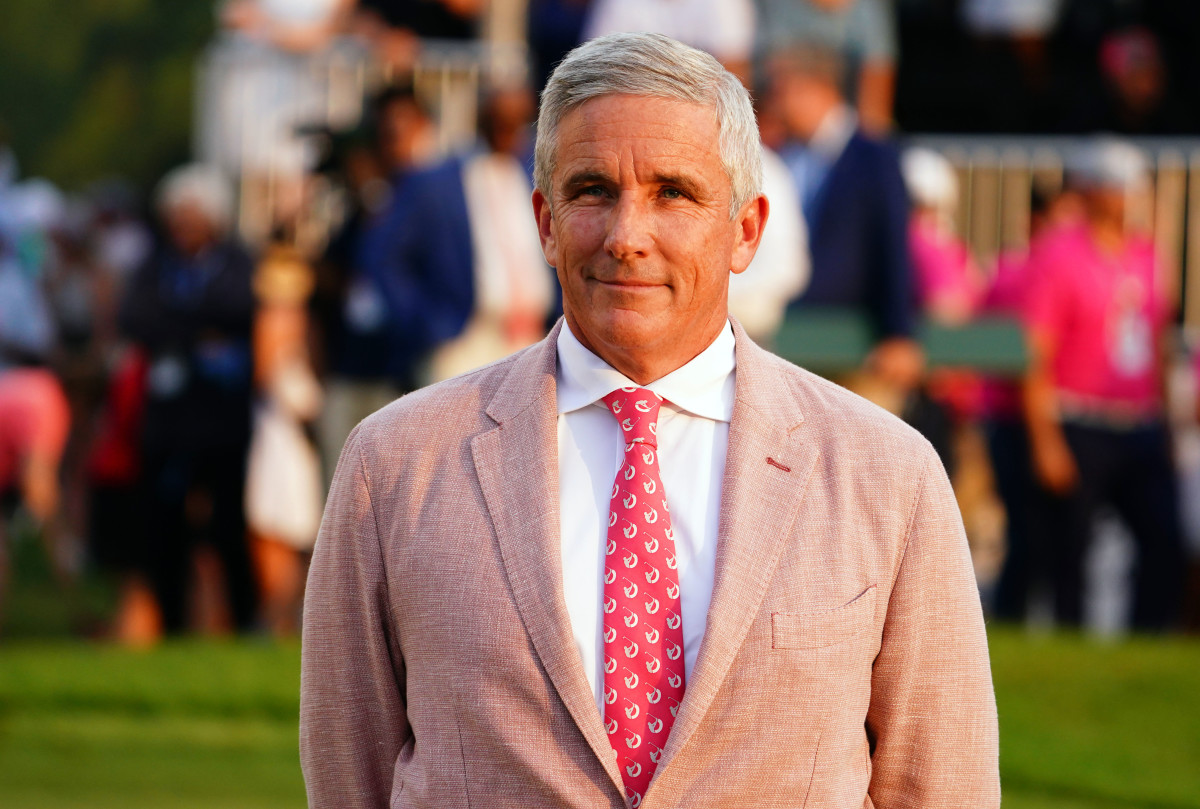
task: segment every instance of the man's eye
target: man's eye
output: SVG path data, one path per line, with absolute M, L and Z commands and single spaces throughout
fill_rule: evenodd
M 664 187 L 661 192 L 664 197 L 670 199 L 683 199 L 685 195 L 678 188 L 670 187 Z
M 605 191 L 603 187 L 596 185 L 594 186 L 588 186 L 581 189 L 579 193 L 580 196 L 600 197 L 604 195 Z

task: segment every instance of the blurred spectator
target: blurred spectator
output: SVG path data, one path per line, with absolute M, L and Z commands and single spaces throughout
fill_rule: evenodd
M 1138 548 L 1134 580 L 1132 625 L 1141 630 L 1167 630 L 1178 622 L 1184 565 L 1178 496 L 1162 396 L 1164 339 L 1172 315 L 1152 243 L 1125 230 L 1127 198 L 1148 188 L 1145 161 L 1134 148 L 1117 142 L 1099 142 L 1074 159 L 1070 176 L 1081 192 L 1086 222 L 1043 241 L 1030 259 L 1031 290 L 1026 316 L 1030 333 L 1031 365 L 1026 387 L 1026 409 L 1035 474 L 1047 496 L 1044 519 L 1052 546 L 1056 620 L 1073 627 L 1083 618 L 1083 562 L 1099 507 L 1112 506 L 1129 526 Z
M 123 330 L 148 355 L 147 398 L 142 444 L 144 456 L 145 510 L 155 586 L 167 632 L 183 631 L 186 624 L 194 529 L 204 526 L 207 540 L 221 557 L 234 623 L 240 631 L 254 627 L 257 597 L 246 541 L 242 494 L 250 426 L 251 365 L 250 338 L 254 307 L 251 259 L 231 238 L 232 192 L 223 176 L 210 166 L 188 165 L 170 172 L 160 184 L 156 202 L 166 236 L 149 262 L 132 278 L 120 313 Z
M 527 18 L 527 38 L 533 64 L 533 85 L 540 93 L 554 68 L 568 52 L 582 41 L 582 33 L 591 5 L 591 0 L 529 0 Z
M 1051 592 L 1048 545 L 1053 541 L 1044 535 L 1046 529 L 1038 515 L 1036 504 L 1038 497 L 1018 382 L 1007 379 L 987 379 L 983 391 L 983 404 L 989 450 L 997 491 L 1003 503 L 1006 517 L 1004 561 L 995 587 L 990 613 L 1002 620 L 1021 622 L 1028 617 L 1034 595 Z M 1028 247 L 1008 250 L 1000 254 L 980 311 L 987 314 L 1023 319 L 1033 278 L 1029 274 L 1029 257 L 1045 239 L 1053 239 L 1060 230 L 1078 228 L 1082 216 L 1077 195 L 1071 191 L 1056 191 L 1036 182 L 1031 191 Z
M 647 32 L 660 33 L 710 53 L 746 84 L 750 84 L 750 62 L 755 38 L 755 13 L 753 0 L 592 0 L 583 32 L 584 40 L 612 33 Z
M 372 45 L 375 52 L 394 77 L 410 77 L 421 49 L 421 40 L 436 39 L 469 40 L 477 36 L 479 19 L 489 0 L 360 0 L 356 27 Z
M 913 283 L 908 237 L 908 202 L 896 151 L 890 143 L 873 138 L 860 130 L 855 113 L 845 104 L 840 88 L 840 58 L 828 50 L 794 48 L 771 59 L 769 69 L 771 104 L 776 108 L 788 139 L 779 151 L 795 179 L 808 228 L 813 278 L 797 304 L 846 307 L 868 315 L 876 344 L 866 365 L 885 388 L 897 411 L 920 379 L 924 359 L 914 338 Z
M 348 29 L 355 0 L 223 0 L 218 4 L 222 33 L 210 54 L 206 76 L 213 86 L 202 93 L 200 158 L 242 178 L 242 234 L 256 243 L 263 243 L 277 228 L 292 229 L 305 199 L 305 174 L 316 166 L 316 145 L 305 129 L 322 125 L 351 123 L 359 114 L 358 95 L 356 42 L 337 36 Z M 344 72 L 349 74 L 349 87 L 337 86 Z
M 74 548 L 81 567 L 87 523 L 87 485 L 85 463 L 94 428 L 94 415 L 103 399 L 108 371 L 107 364 L 116 341 L 117 295 L 115 279 L 99 265 L 90 249 L 87 228 L 91 215 L 86 204 L 78 200 L 66 202 L 59 218 L 47 228 L 48 244 L 45 285 L 57 337 L 51 365 L 70 403 L 72 430 L 62 462 L 62 493 L 61 504 L 64 531 L 63 546 Z
M 263 622 L 277 636 L 294 636 L 299 628 L 305 556 L 312 550 L 320 523 L 324 492 L 319 458 L 305 431 L 321 408 L 321 389 L 313 371 L 308 351 L 308 300 L 314 286 L 314 273 L 295 248 L 275 244 L 259 264 L 254 283 L 258 304 L 254 327 L 254 362 L 259 393 L 249 454 L 246 487 L 247 515 L 260 590 Z
M 1138 26 L 1118 30 L 1109 34 L 1102 40 L 1098 55 L 1100 85 L 1092 91 L 1078 94 L 1063 123 L 1064 130 L 1074 132 L 1110 132 L 1128 135 L 1160 135 L 1188 133 L 1192 122 L 1172 92 L 1157 39 L 1149 29 Z
M 69 570 L 59 544 L 58 518 L 60 497 L 59 464 L 69 431 L 70 415 L 66 399 L 55 377 L 48 370 L 37 368 L 15 368 L 0 371 L 0 609 L 5 602 L 8 578 L 8 554 L 5 526 L 10 498 L 15 494 L 17 503 L 24 506 L 38 524 L 51 566 L 60 579 L 65 581 L 73 571 Z
M 795 47 L 824 49 L 837 53 L 845 66 L 839 78 L 841 92 L 855 107 L 864 130 L 877 134 L 887 132 L 892 126 L 897 56 L 897 40 L 893 6 L 888 0 L 757 0 L 757 49 L 759 54 L 771 56 Z
M 378 283 L 365 271 L 358 257 L 360 242 L 371 222 L 385 217 L 391 206 L 405 205 L 400 197 L 413 172 L 427 161 L 432 149 L 433 125 L 408 85 L 386 89 L 373 102 L 369 143 L 349 143 L 340 157 L 339 181 L 346 186 L 349 197 L 349 215 L 333 235 L 318 267 L 317 287 L 313 302 L 316 322 L 320 329 L 326 384 L 325 403 L 318 422 L 318 433 L 327 476 L 331 476 L 345 439 L 353 427 L 366 416 L 416 386 L 415 371 L 407 352 L 393 350 L 386 300 Z M 405 227 L 404 218 L 390 213 L 399 223 L 380 227 Z M 380 230 L 381 237 L 390 231 Z
M 153 558 L 145 532 L 141 446 L 146 398 L 147 357 L 140 350 L 127 348 L 117 355 L 103 405 L 99 410 L 93 440 L 87 460 L 89 489 L 88 522 L 91 558 L 102 569 L 116 576 L 119 591 L 117 613 L 112 623 L 112 635 L 118 641 L 133 645 L 147 645 L 161 635 L 161 616 L 151 587 Z
M 962 7 L 963 20 L 971 40 L 972 83 L 979 90 L 977 110 L 982 114 L 985 126 L 1001 131 L 1021 131 L 1030 127 L 1047 129 L 1050 117 L 1060 113 L 1056 105 L 1058 77 L 1051 48 L 1051 39 L 1063 11 L 1063 0 L 967 0 Z
M 910 148 L 902 155 L 902 170 L 913 207 L 910 222 L 910 237 L 918 303 L 922 311 L 934 321 L 951 326 L 964 325 L 974 314 L 983 294 L 983 278 L 968 248 L 954 231 L 952 217 L 958 203 L 958 181 L 951 163 L 937 152 L 922 148 Z
M 55 338 L 53 322 L 43 289 L 45 244 L 42 228 L 54 213 L 48 209 L 57 207 L 57 192 L 46 186 L 33 183 L 0 185 L 0 370 L 19 364 L 42 364 L 49 360 Z
M 133 189 L 119 180 L 110 180 L 95 184 L 89 194 L 95 215 L 89 224 L 90 250 L 102 269 L 113 281 L 115 288 L 121 289 L 127 280 L 148 258 L 152 247 L 152 236 L 138 212 L 137 194 Z
M 976 313 L 983 291 L 983 278 L 968 247 L 953 229 L 953 214 L 958 202 L 958 182 L 952 165 L 941 154 L 924 148 L 910 148 L 902 155 L 902 171 L 913 206 L 908 227 L 917 305 L 927 320 L 952 328 L 965 325 Z M 981 385 L 978 375 L 967 369 L 941 368 L 930 373 L 906 416 L 927 436 L 939 451 L 961 497 L 966 484 L 957 473 L 962 471 L 967 479 L 974 482 L 987 473 L 982 464 L 959 464 L 960 449 L 966 441 L 978 446 L 982 455 L 982 436 L 974 429 L 981 407 Z
M 809 281 L 811 270 L 807 226 L 800 208 L 798 191 L 789 169 L 777 152 L 763 144 L 763 191 L 769 199 L 769 218 L 758 248 L 749 267 L 743 273 L 731 274 L 729 288 L 729 310 L 752 338 L 769 345 L 780 325 L 789 303 L 803 292 Z M 758 104 L 761 127 L 766 117 L 775 117 L 765 100 Z
M 553 283 L 541 253 L 535 225 L 528 215 L 531 186 L 527 168 L 518 156 L 528 154 L 527 127 L 533 112 L 532 96 L 524 87 L 493 90 L 482 105 L 481 132 L 486 148 L 453 157 L 410 178 L 385 212 L 364 236 L 362 264 L 383 290 L 394 338 L 393 351 L 414 367 L 428 362 L 424 381 L 443 379 L 498 359 L 541 338 L 555 302 Z
M 1045 39 L 1053 30 L 1062 9 L 1062 0 L 961 0 L 961 15 L 968 31 L 978 36 L 989 36 L 1011 38 L 1030 38 Z

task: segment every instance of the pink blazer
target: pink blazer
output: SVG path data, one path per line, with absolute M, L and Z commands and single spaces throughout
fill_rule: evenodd
M 827 809 L 998 807 L 997 721 L 980 606 L 959 513 L 943 469 L 928 443 L 898 420 L 842 389 L 765 352 L 736 325 L 736 399 L 729 438 L 714 590 L 703 644 L 663 757 L 642 807 L 775 807 Z M 311 567 L 304 620 L 300 745 L 310 806 L 415 808 L 624 807 L 621 777 L 572 638 L 560 568 L 555 406 L 556 329 L 544 342 L 471 374 L 408 395 L 368 418 L 350 436 L 338 466 Z

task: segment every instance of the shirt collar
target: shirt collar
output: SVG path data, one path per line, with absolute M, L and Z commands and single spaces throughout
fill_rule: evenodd
M 658 380 L 642 386 L 657 393 L 678 409 L 716 421 L 729 422 L 732 416 L 734 397 L 735 339 L 729 321 L 706 349 L 686 364 Z M 565 323 L 558 336 L 557 405 L 560 414 L 577 410 L 597 402 L 616 388 L 637 385 L 585 347 Z

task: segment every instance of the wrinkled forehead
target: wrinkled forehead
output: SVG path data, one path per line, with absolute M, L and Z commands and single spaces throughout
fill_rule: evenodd
M 694 154 L 720 155 L 720 131 L 714 105 L 668 97 L 625 94 L 608 94 L 585 100 L 566 111 L 558 122 L 555 134 L 555 157 L 558 162 L 570 155 L 608 149 L 623 148 L 653 153 L 669 150 Z

